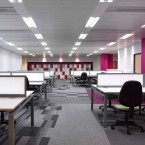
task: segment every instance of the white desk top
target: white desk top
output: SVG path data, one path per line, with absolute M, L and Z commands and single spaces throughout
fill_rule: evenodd
M 104 93 L 119 93 L 122 87 L 97 87 L 97 85 L 93 85 L 91 86 L 99 90 Z M 145 93 L 145 87 L 142 87 L 142 92 Z
M 45 82 L 43 80 L 42 82 L 40 81 L 36 82 L 29 82 L 30 85 L 41 85 Z
M 13 110 L 27 98 L 34 92 L 32 91 L 28 91 L 26 92 L 27 96 L 25 97 L 15 97 L 17 98 L 13 97 L 0 97 L 0 111 L 12 111 Z

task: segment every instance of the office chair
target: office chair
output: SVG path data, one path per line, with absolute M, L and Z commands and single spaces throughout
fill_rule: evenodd
M 140 82 L 136 81 L 128 81 L 124 83 L 121 89 L 119 96 L 119 103 L 121 104 L 117 104 L 113 106 L 117 109 L 117 110 L 125 112 L 125 119 L 124 121 L 118 120 L 117 120 L 115 124 L 111 125 L 111 129 L 114 129 L 115 126 L 125 125 L 127 130 L 127 134 L 130 135 L 130 130 L 129 126 L 134 126 L 140 128 L 141 132 L 145 132 L 144 131 L 143 127 L 142 127 L 138 125 L 133 121 L 129 121 L 129 118 L 133 118 L 134 113 L 135 111 L 139 111 L 139 107 L 137 106 L 141 106 L 142 100 L 142 87 Z
M 112 104 L 112 99 L 117 99 L 118 97 L 118 95 L 114 94 L 109 94 L 107 98 L 108 98 L 109 102 L 109 105 L 108 103 L 107 108 L 113 109 L 116 114 L 116 110 Z M 104 111 L 104 105 L 102 105 L 98 108 L 103 110 L 101 111 Z
M 87 81 L 88 83 L 88 77 L 86 72 L 84 72 L 80 75 L 82 76 L 76 80 L 77 84 L 80 84 L 80 86 L 84 86 Z

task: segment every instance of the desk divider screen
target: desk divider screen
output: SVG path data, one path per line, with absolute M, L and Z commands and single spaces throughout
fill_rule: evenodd
M 26 97 L 26 77 L 24 76 L 0 76 L 0 97 Z
M 0 76 L 11 76 L 11 73 L 9 72 L 0 72 Z
M 44 76 L 45 78 L 49 78 L 50 76 L 50 72 L 48 71 L 44 71 Z
M 71 75 L 74 75 L 74 71 L 71 71 Z
M 113 69 L 107 69 L 106 73 L 124 73 L 122 72 L 124 71 L 120 70 L 115 69 L 117 70 Z
M 29 81 L 30 82 L 40 82 L 44 81 L 44 72 L 12 72 L 12 76 L 27 76 Z
M 54 76 L 54 71 L 50 71 L 50 76 Z
M 97 74 L 102 73 L 106 73 L 106 71 L 90 71 L 90 74 L 88 75 L 93 76 L 97 76 Z
M 119 87 L 123 85 L 126 81 L 134 80 L 139 81 L 142 85 L 143 87 L 143 74 L 131 74 L 133 73 L 129 74 L 130 73 L 124 74 L 117 74 L 111 73 L 113 74 L 98 74 L 97 86 L 98 85 L 100 87 Z
M 80 75 L 84 72 L 88 73 L 86 74 L 89 75 L 89 71 L 74 71 L 74 74 L 72 75 L 77 76 L 82 76 Z

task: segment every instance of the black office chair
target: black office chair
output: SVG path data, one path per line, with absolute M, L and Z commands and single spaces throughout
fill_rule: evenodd
M 80 84 L 80 86 L 85 86 L 85 83 L 88 83 L 88 77 L 86 72 L 84 72 L 82 73 L 80 78 L 76 79 L 77 84 Z
M 108 103 L 107 108 L 113 109 L 116 114 L 116 110 L 112 104 L 112 99 L 118 99 L 118 95 L 114 94 L 109 94 L 107 98 L 108 98 L 109 102 L 109 105 Z M 104 105 L 102 105 L 98 108 L 103 110 L 101 111 L 104 111 Z
M 124 83 L 120 92 L 119 97 L 119 103 L 121 104 L 117 104 L 113 106 L 117 109 L 117 110 L 125 112 L 125 119 L 124 121 L 118 120 L 117 120 L 115 124 L 111 125 L 111 129 L 114 129 L 115 126 L 125 125 L 127 130 L 127 134 L 129 135 L 131 134 L 130 131 L 129 126 L 134 126 L 140 128 L 141 132 L 145 132 L 144 131 L 143 127 L 142 127 L 138 125 L 133 121 L 129 121 L 129 118 L 133 118 L 134 113 L 135 111 L 139 111 L 139 106 L 141 106 L 142 100 L 142 87 L 140 82 L 136 81 L 128 81 Z

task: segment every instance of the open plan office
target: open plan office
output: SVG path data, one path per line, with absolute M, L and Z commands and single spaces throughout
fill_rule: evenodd
M 0 145 L 145 145 L 145 0 L 0 0 Z

